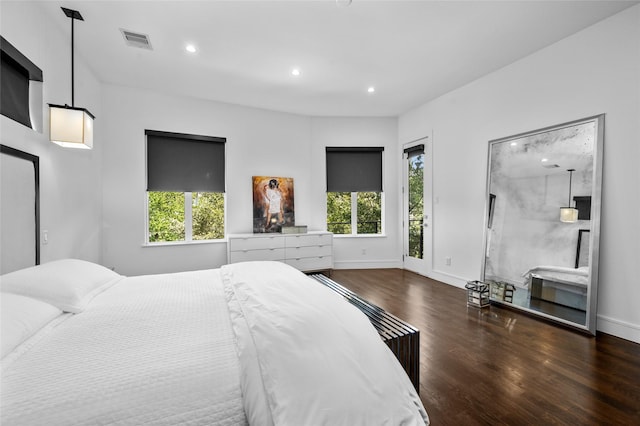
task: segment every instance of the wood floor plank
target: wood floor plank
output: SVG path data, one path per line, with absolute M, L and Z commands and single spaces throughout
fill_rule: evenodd
M 331 278 L 378 306 L 420 329 L 420 396 L 434 425 L 640 425 L 640 345 L 602 333 L 594 337 L 497 305 L 482 309 L 466 307 L 466 291 L 401 269 L 369 269 L 365 270 L 334 270 Z

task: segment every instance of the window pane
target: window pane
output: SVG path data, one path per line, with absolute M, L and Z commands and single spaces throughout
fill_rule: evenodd
M 327 192 L 327 230 L 336 234 L 351 234 L 351 192 Z
M 149 242 L 183 241 L 185 238 L 185 230 L 184 223 L 185 219 L 184 204 L 184 193 L 180 192 L 148 192 L 149 218 Z
M 409 181 L 408 200 L 409 206 L 408 210 L 409 216 L 408 220 L 409 224 L 409 256 L 420 259 L 423 259 L 423 235 L 424 229 L 423 225 L 424 217 L 424 202 L 423 198 L 424 190 L 424 153 L 409 157 Z
M 357 234 L 379 234 L 382 232 L 381 225 L 381 192 L 357 192 Z
M 224 238 L 224 194 L 215 192 L 194 192 L 192 198 L 192 236 L 193 240 L 201 240 L 220 239 Z

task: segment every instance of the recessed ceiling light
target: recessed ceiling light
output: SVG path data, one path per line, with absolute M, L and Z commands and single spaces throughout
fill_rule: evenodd
M 545 163 L 543 162 L 547 162 L 550 161 L 546 158 L 543 158 L 542 157 L 541 162 Z
M 368 94 L 369 93 L 374 93 L 375 91 L 375 87 L 371 86 L 367 89 Z
M 296 68 L 292 69 L 291 73 L 293 76 L 297 76 L 301 75 L 301 72 L 299 68 Z
M 185 50 L 191 53 L 195 53 L 197 50 L 197 48 L 192 44 L 187 44 L 185 48 Z
M 517 146 L 517 142 L 511 142 L 510 146 L 515 146 L 513 147 Z

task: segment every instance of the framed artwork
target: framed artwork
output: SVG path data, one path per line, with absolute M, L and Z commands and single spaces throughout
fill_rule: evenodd
M 589 267 L 589 235 L 590 229 L 579 229 L 576 254 L 575 267 L 576 269 L 585 266 Z
M 494 194 L 489 194 L 489 202 L 488 223 L 488 228 L 492 228 L 493 219 L 495 207 L 496 195 Z
M 294 193 L 293 178 L 266 176 L 252 176 L 253 192 L 253 233 L 260 233 L 281 232 L 282 226 L 295 226 Z

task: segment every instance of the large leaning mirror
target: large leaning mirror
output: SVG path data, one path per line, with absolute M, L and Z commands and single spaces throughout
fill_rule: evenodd
M 489 141 L 487 189 L 487 216 L 485 238 L 485 260 L 482 279 L 489 284 L 491 301 L 529 312 L 595 334 L 598 264 L 598 253 L 604 114 L 513 136 Z

